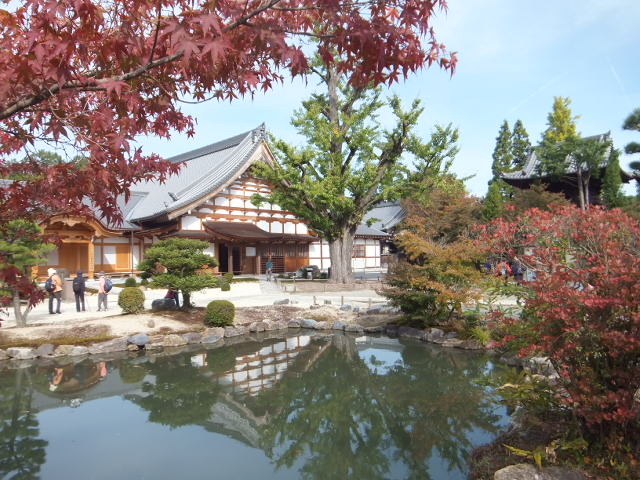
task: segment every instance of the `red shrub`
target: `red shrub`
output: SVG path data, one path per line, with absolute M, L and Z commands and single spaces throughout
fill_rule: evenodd
M 519 322 L 531 322 L 531 333 L 521 354 L 537 351 L 549 357 L 555 366 L 569 395 L 561 399 L 590 427 L 625 426 L 637 415 L 633 410 L 633 394 L 640 386 L 640 223 L 618 210 L 595 208 L 585 211 L 569 206 L 548 211 L 530 210 L 513 222 L 505 222 L 499 219 L 483 228 L 480 241 L 487 253 L 519 258 L 527 268 L 535 271 L 536 279 L 530 282 L 531 296 L 526 300 L 525 314 Z

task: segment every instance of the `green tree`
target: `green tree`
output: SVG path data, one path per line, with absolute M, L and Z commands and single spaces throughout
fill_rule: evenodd
M 547 117 L 547 128 L 542 135 L 542 145 L 556 144 L 568 140 L 575 139 L 579 137 L 577 130 L 576 121 L 580 116 L 574 116 L 570 108 L 571 100 L 569 97 L 554 97 L 554 101 L 552 110 Z
M 155 244 L 145 252 L 145 260 L 138 264 L 138 269 L 152 274 L 154 284 L 182 292 L 183 298 L 183 304 L 182 308 L 186 310 L 191 308 L 190 297 L 192 293 L 208 287 L 214 287 L 217 283 L 214 276 L 200 270 L 206 267 L 214 267 L 219 264 L 214 257 L 203 252 L 210 245 L 206 242 L 191 239 L 175 238 L 169 238 Z
M 625 120 L 622 127 L 625 130 L 629 130 L 640 131 L 640 108 L 636 108 Z M 633 174 L 636 181 L 638 196 L 640 196 L 640 161 L 631 161 L 630 166 L 633 170 Z M 625 154 L 633 154 L 640 153 L 640 143 L 636 142 L 630 142 L 625 147 Z
M 625 197 L 622 191 L 621 169 L 619 162 L 619 151 L 614 149 L 610 154 L 602 183 L 602 192 L 601 194 L 603 203 L 610 208 L 618 208 L 624 206 L 625 202 Z
M 488 221 L 501 216 L 504 211 L 505 206 L 509 198 L 509 194 L 513 191 L 512 187 L 502 180 L 498 179 L 494 179 L 489 184 L 488 192 L 483 201 L 482 206 L 482 211 L 481 215 L 484 220 Z
M 512 170 L 514 157 L 513 156 L 512 135 L 507 120 L 504 121 L 500 128 L 492 157 L 493 158 L 492 167 L 493 179 L 499 179 L 502 173 L 507 172 Z
M 528 134 L 521 120 L 518 119 L 514 125 L 513 131 L 511 137 L 511 143 L 512 165 L 513 168 L 522 168 L 526 162 L 532 150 L 532 146 L 530 142 Z
M 393 198 L 401 190 L 404 168 L 399 163 L 405 150 L 419 156 L 430 149 L 412 133 L 422 110 L 417 99 L 408 111 L 403 110 L 397 97 L 390 98 L 388 104 L 395 118 L 395 126 L 391 130 L 383 131 L 378 118 L 378 113 L 385 103 L 380 98 L 381 90 L 351 85 L 334 67 L 318 66 L 315 70 L 327 92 L 312 94 L 294 114 L 291 123 L 306 140 L 306 147 L 297 148 L 281 140 L 275 140 L 273 144 L 276 161 L 273 165 L 256 165 L 255 174 L 273 185 L 271 195 L 253 197 L 256 203 L 268 202 L 275 203 L 307 220 L 311 228 L 329 242 L 331 262 L 331 282 L 349 283 L 353 280 L 351 263 L 355 231 L 366 213 L 381 201 Z M 428 168 L 428 159 L 424 159 L 423 168 Z
M 535 208 L 545 211 L 549 211 L 553 205 L 566 206 L 571 204 L 562 193 L 548 192 L 546 184 L 533 184 L 530 188 L 526 189 L 515 188 L 513 197 L 509 202 L 510 209 L 506 210 L 502 216 L 502 218 L 512 221 L 516 221 L 520 217 L 524 215 L 526 211 Z
M 27 317 L 32 307 L 44 298 L 44 292 L 39 289 L 32 276 L 32 268 L 37 265 L 46 262 L 46 254 L 55 248 L 55 245 L 44 241 L 42 235 L 42 229 L 34 223 L 24 220 L 10 220 L 0 232 L 0 270 L 3 274 L 0 280 L 0 300 L 3 305 L 13 304 L 17 327 L 22 327 L 26 326 Z M 28 300 L 23 311 L 22 300 Z

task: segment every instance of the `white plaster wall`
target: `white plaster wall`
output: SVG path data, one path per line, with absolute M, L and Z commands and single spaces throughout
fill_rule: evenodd
M 184 230 L 200 230 L 200 220 L 198 217 L 192 216 L 183 216 L 181 219 L 181 229 Z
M 225 197 L 216 197 L 214 201 L 215 205 L 220 206 L 228 206 L 229 204 L 229 202 L 227 198 Z
M 256 247 L 246 247 L 246 251 L 245 253 L 246 257 L 255 257 L 256 255 Z
M 268 232 L 269 230 L 269 222 L 265 221 L 258 221 L 256 225 L 263 230 Z
M 295 234 L 296 230 L 295 228 L 295 224 L 291 222 L 287 222 L 284 226 L 284 232 L 287 233 L 291 234 Z
M 296 233 L 300 235 L 304 235 L 308 234 L 308 229 L 306 225 L 307 224 L 298 223 L 296 226 Z
M 312 258 L 320 258 L 321 256 L 321 249 L 320 242 L 314 242 L 309 245 L 309 256 Z
M 367 245 L 366 248 L 366 257 L 374 257 L 379 256 L 380 252 L 379 246 L 373 245 Z
M 101 252 L 101 247 L 98 245 L 94 245 L 94 263 L 96 264 L 100 264 L 102 263 Z M 56 254 L 57 256 L 57 251 Z
M 116 247 L 114 246 L 104 246 L 104 253 L 103 260 L 104 264 L 115 265 L 116 265 Z
M 206 247 L 208 248 L 204 250 L 204 253 L 209 255 L 213 257 L 215 257 L 216 253 L 215 252 L 215 243 L 210 243 L 209 247 Z
M 365 267 L 365 260 L 364 258 L 356 257 L 357 258 L 352 258 L 352 268 L 355 270 L 363 270 Z
M 244 208 L 244 200 L 237 198 L 232 198 L 230 202 L 231 207 L 242 208 Z
M 279 222 L 272 222 L 271 227 L 271 232 L 274 233 L 283 233 L 283 224 Z
M 105 241 L 109 242 L 110 243 L 129 244 L 130 242 L 130 238 L 114 237 L 113 238 L 109 237 L 105 237 Z

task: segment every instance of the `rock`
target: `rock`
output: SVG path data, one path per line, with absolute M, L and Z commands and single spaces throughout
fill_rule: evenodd
M 382 308 L 380 307 L 369 307 L 365 312 L 365 313 L 370 314 L 378 314 L 383 313 Z
M 7 360 L 9 357 L 4 350 L 0 349 L 0 361 L 3 360 Z
M 213 344 L 219 342 L 224 339 L 222 338 L 224 337 L 213 335 L 203 335 L 200 342 L 202 344 Z
M 264 322 L 264 330 L 267 331 L 272 331 L 277 329 L 277 324 L 276 326 L 275 322 Z
M 332 303 L 332 301 L 330 300 L 324 300 L 324 304 L 327 305 L 331 305 Z
M 387 335 L 390 336 L 397 336 L 398 332 L 398 331 L 400 327 L 396 325 L 387 325 L 384 330 Z
M 11 347 L 6 349 L 6 355 L 11 358 L 18 360 L 26 360 L 36 358 L 37 356 L 35 349 L 31 348 L 23 347 Z
M 273 305 L 286 305 L 290 303 L 290 300 L 288 299 L 285 299 L 281 300 L 277 300 L 273 302 Z
M 151 308 L 153 312 L 172 310 L 177 310 L 177 308 L 174 299 L 170 298 L 163 298 L 157 299 L 152 301 Z
M 283 330 L 288 328 L 288 325 L 286 321 L 282 320 L 278 320 L 272 323 L 276 326 L 276 330 Z
M 352 310 L 352 306 L 348 304 L 345 304 L 340 307 L 341 312 L 342 311 L 350 311 Z
M 54 352 L 54 356 L 68 356 L 70 355 L 72 350 L 75 346 L 73 345 L 60 345 L 55 348 Z
M 322 308 L 322 305 L 316 304 L 312 304 L 314 305 L 310 305 L 310 309 L 313 310 Z
M 355 324 L 347 324 L 344 329 L 345 332 L 357 333 L 360 334 L 364 333 L 364 329 L 361 325 Z
M 502 355 L 499 360 L 509 366 L 523 367 L 524 359 L 514 356 Z
M 334 321 L 333 328 L 335 330 L 344 330 L 346 325 L 347 324 L 341 321 L 336 321 L 335 323 Z
M 163 343 L 160 339 L 160 341 L 154 341 L 144 346 L 146 351 L 150 351 L 161 350 L 163 347 Z
M 370 327 L 364 327 L 363 329 L 365 333 L 382 333 L 384 330 L 384 326 L 372 326 Z
M 150 319 L 147 323 L 147 327 L 150 328 L 154 328 L 155 326 L 155 321 L 152 319 Z
M 39 357 L 43 358 L 44 357 L 48 357 L 53 355 L 54 353 L 55 347 L 51 344 L 42 344 L 35 350 L 35 354 Z
M 135 345 L 139 347 L 143 347 L 147 344 L 151 342 L 151 341 L 148 335 L 144 333 L 141 333 L 134 335 L 127 338 L 127 343 Z
M 204 329 L 203 336 L 213 336 L 224 337 L 224 333 L 225 331 L 223 327 L 213 327 L 211 328 Z
M 457 337 L 457 333 L 455 332 L 450 332 L 445 335 L 445 340 L 450 339 L 458 338 Z
M 289 328 L 300 328 L 301 326 L 301 324 L 299 320 L 293 319 L 288 321 L 287 326 Z
M 188 344 L 197 344 L 201 343 L 202 335 L 202 334 L 195 332 L 190 332 L 182 335 L 182 336 Z
M 180 335 L 174 334 L 169 334 L 164 337 L 162 344 L 166 347 L 175 347 L 182 346 L 187 344 L 186 340 Z
M 333 324 L 333 322 L 321 321 L 320 322 L 316 322 L 316 327 L 315 325 L 314 329 L 319 330 L 328 330 L 332 328 Z
M 481 350 L 485 347 L 476 340 L 470 339 L 471 340 L 466 340 L 457 348 L 459 348 L 467 350 Z
M 511 465 L 495 472 L 494 476 L 494 480 L 587 480 L 588 477 L 576 470 L 559 467 L 546 467 L 539 469 L 532 465 L 528 464 L 518 464 L 516 465 Z
M 356 306 L 354 307 L 353 308 L 353 312 L 355 313 L 359 313 L 360 311 L 360 307 Z
M 455 338 L 451 338 L 449 339 L 445 339 L 443 343 L 442 344 L 443 347 L 452 348 L 460 348 L 460 347 L 464 342 L 464 340 L 459 339 Z
M 71 356 L 78 356 L 87 355 L 89 354 L 89 350 L 87 347 L 83 346 L 73 346 L 70 353 L 68 354 Z
M 303 319 L 301 322 L 301 328 L 312 329 L 316 329 L 318 322 L 314 320 L 310 319 Z
M 636 406 L 640 406 L 640 388 L 638 388 L 635 392 L 633 397 L 633 401 Z M 1 358 L 1 352 L 0 354 L 0 360 Z
M 399 337 L 407 338 L 411 338 L 419 340 L 423 340 L 424 333 L 423 331 L 415 328 L 407 327 L 400 327 L 397 333 Z
M 129 343 L 127 346 L 127 350 L 130 351 L 137 351 L 141 348 L 138 345 Z
M 122 337 L 111 340 L 94 344 L 88 347 L 89 353 L 93 355 L 98 354 L 111 352 L 124 351 L 127 349 L 127 337 Z
M 224 327 L 224 338 L 240 336 L 245 334 L 248 333 L 248 329 L 246 327 L 240 326 L 233 327 L 229 326 L 225 326 L 227 327 Z
M 528 371 L 535 374 L 539 374 L 543 375 L 547 377 L 558 377 L 558 374 L 550 360 L 546 357 L 532 357 L 525 360 L 523 364 L 523 368 Z
M 440 329 L 436 328 L 432 328 L 428 329 L 424 337 L 423 337 L 425 341 L 434 343 L 438 343 L 438 341 L 444 341 L 444 331 Z
M 249 325 L 249 331 L 252 332 L 261 332 L 265 331 L 266 327 L 266 323 L 264 322 L 254 322 Z
M 535 467 L 529 464 L 518 464 L 516 465 L 511 465 L 495 472 L 494 476 L 494 480 L 543 480 L 542 476 Z

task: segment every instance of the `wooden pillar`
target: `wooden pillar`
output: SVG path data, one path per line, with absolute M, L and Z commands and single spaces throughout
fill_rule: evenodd
M 89 279 L 94 279 L 95 267 L 94 236 L 91 236 L 89 240 L 88 247 L 87 258 L 88 256 L 88 270 L 87 274 Z
M 228 272 L 232 272 L 233 274 L 233 248 L 232 244 L 227 244 L 227 252 L 228 260 L 227 258 L 228 268 Z

